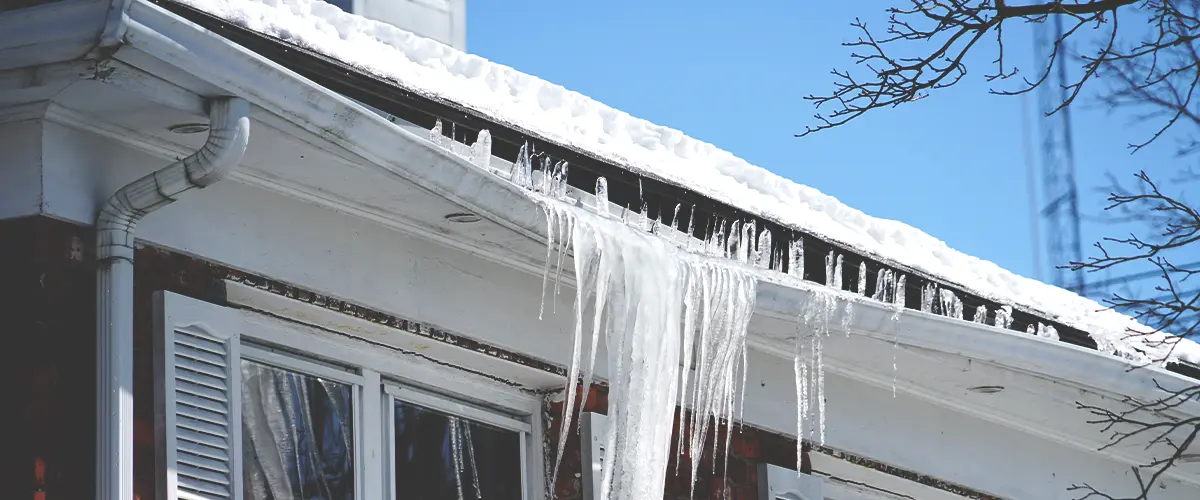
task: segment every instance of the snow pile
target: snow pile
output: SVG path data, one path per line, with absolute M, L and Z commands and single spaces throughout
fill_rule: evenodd
M 692 408 L 689 425 L 684 426 L 685 413 L 680 416 L 679 454 L 683 457 L 685 441 L 690 452 L 693 479 L 696 474 L 709 425 L 725 422 L 725 449 L 729 447 L 734 412 L 745 385 L 746 334 L 755 303 L 757 280 L 753 268 L 724 259 L 716 259 L 692 253 L 616 218 L 602 214 L 594 214 L 555 199 L 556 188 L 548 183 L 534 195 L 547 217 L 547 255 L 543 289 L 547 290 L 552 275 L 556 294 L 565 254 L 571 251 L 577 282 L 574 313 L 575 327 L 556 468 L 569 437 L 578 381 L 581 374 L 584 388 L 591 385 L 599 342 L 603 338 L 608 350 L 609 378 L 609 406 L 602 499 L 638 500 L 662 496 L 670 449 L 676 404 Z M 720 427 L 716 428 L 714 446 L 719 445 Z M 747 240 L 738 241 L 746 247 L 753 247 Z
M 678 131 L 642 120 L 562 87 L 394 27 L 347 13 L 317 0 L 177 0 L 234 23 L 327 55 L 418 93 L 458 103 L 502 123 L 525 129 L 550 140 L 585 150 L 644 175 L 686 187 L 704 195 L 853 248 L 875 258 L 920 270 L 995 301 L 1020 306 L 1090 333 L 1099 343 L 1133 359 L 1146 359 L 1136 351 L 1140 350 L 1155 358 L 1167 357 L 1171 342 L 1127 338 L 1127 328 L 1148 329 L 1128 317 L 1068 291 L 1013 274 L 992 263 L 955 251 L 939 240 L 901 222 L 873 218 L 807 186 L 797 184 Z M 1189 341 L 1179 342 L 1169 357 L 1200 363 L 1200 345 Z

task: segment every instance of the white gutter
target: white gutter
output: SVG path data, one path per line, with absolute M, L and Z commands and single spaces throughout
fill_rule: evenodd
M 193 154 L 132 182 L 121 188 L 108 199 L 96 219 L 97 299 L 97 325 L 98 347 L 97 370 L 97 398 L 96 499 L 133 499 L 133 321 L 134 233 L 137 223 L 148 214 L 177 200 L 179 196 L 195 188 L 204 188 L 225 178 L 238 165 L 247 146 L 249 133 L 249 103 L 243 99 L 228 97 L 212 100 L 209 105 L 210 131 L 206 143 Z

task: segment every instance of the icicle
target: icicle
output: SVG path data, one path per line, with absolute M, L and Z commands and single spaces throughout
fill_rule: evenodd
M 752 219 L 743 224 L 742 246 L 739 249 L 739 261 L 752 264 L 759 260 L 755 257 L 756 247 L 756 238 L 757 234 L 756 221 Z
M 940 290 L 940 297 L 941 313 L 946 316 L 958 319 L 963 319 L 963 310 L 961 300 L 954 294 L 952 290 L 946 289 Z
M 986 305 L 981 305 L 977 307 L 974 315 L 973 322 L 981 324 L 986 324 L 987 318 L 987 309 Z
M 550 196 L 561 199 L 566 197 L 567 189 L 567 180 L 569 164 L 565 161 L 560 161 L 553 167 L 553 172 Z
M 609 216 L 609 210 L 608 191 L 607 180 L 603 177 L 599 177 L 596 182 L 595 192 L 596 206 L 597 212 L 602 216 Z
M 546 298 L 548 278 L 550 274 L 552 253 L 556 245 L 555 237 L 558 235 L 557 227 L 558 211 L 548 206 L 543 206 L 543 212 L 547 220 L 546 233 L 546 254 L 543 272 L 543 276 L 542 291 L 538 319 L 542 321 L 544 312 L 544 306 Z
M 462 456 L 462 448 L 459 433 L 459 427 L 460 423 L 458 418 L 451 416 L 448 419 L 452 460 L 455 471 L 455 479 L 458 500 L 465 500 L 464 491 L 462 481 L 462 473 L 464 468 Z
M 695 205 L 693 205 L 689 213 L 689 218 L 685 241 L 687 242 L 687 248 L 690 249 L 691 243 L 694 233 L 694 223 L 696 218 L 695 209 Z
M 642 182 L 642 178 L 640 176 L 638 179 L 638 196 L 639 202 L 644 203 L 644 199 Z
M 1059 336 L 1056 328 L 1052 325 L 1047 325 L 1040 323 L 1038 325 L 1038 332 L 1037 332 L 1040 337 L 1048 338 L 1054 340 L 1059 340 Z
M 789 248 L 789 261 L 788 274 L 803 279 L 804 275 L 804 242 L 803 238 L 797 238 L 790 243 Z
M 867 270 L 865 261 L 861 262 L 859 267 L 858 274 L 857 293 L 860 295 L 865 296 L 867 287 Z
M 770 269 L 772 250 L 772 233 L 768 230 L 764 229 L 759 235 L 756 250 L 754 256 L 755 264 L 760 268 Z
M 880 269 L 877 274 L 875 294 L 871 297 L 875 300 L 883 302 L 890 302 L 893 291 L 892 286 L 893 274 L 890 270 Z
M 745 259 L 738 259 L 743 242 L 742 221 L 733 221 L 724 250 L 724 258 L 735 259 L 745 262 Z
M 906 307 L 906 276 L 901 274 L 897 281 L 894 296 L 894 303 L 901 308 Z
M 931 313 L 933 312 L 934 298 L 938 288 L 933 284 L 928 284 L 921 287 L 921 312 Z
M 1004 305 L 997 309 L 995 315 L 994 326 L 1010 330 L 1012 321 L 1012 306 L 1008 305 Z
M 529 146 L 526 142 L 521 148 L 517 158 L 510 171 L 510 180 L 515 184 L 529 189 L 533 189 L 532 169 L 532 163 L 529 151 Z
M 843 255 L 838 255 L 836 259 L 833 282 L 834 282 L 834 288 L 838 290 L 843 290 L 843 275 L 843 262 L 844 260 Z
M 604 336 L 609 355 L 609 431 L 607 435 L 602 497 L 614 500 L 631 500 L 662 496 L 676 403 L 692 408 L 685 434 L 679 438 L 693 457 L 692 472 L 696 475 L 706 432 L 714 425 L 724 433 L 724 445 L 714 440 L 717 456 L 726 456 L 733 422 L 741 410 L 740 395 L 744 394 L 747 327 L 754 308 L 757 280 L 742 267 L 679 251 L 677 247 L 635 230 L 617 220 L 598 217 L 547 197 L 542 201 L 545 211 L 554 214 L 548 246 L 572 246 L 576 273 L 575 332 L 555 468 L 556 475 L 576 408 L 577 383 L 590 386 L 599 339 Z M 570 236 L 561 236 L 565 227 L 570 227 Z M 587 404 L 585 392 L 579 404 Z M 584 320 L 592 322 L 585 331 Z
M 1026 329 L 1026 333 L 1031 335 L 1035 335 L 1037 334 L 1035 325 L 1033 324 L 1029 324 Z
M 441 120 L 437 119 L 434 126 L 430 131 L 429 140 L 435 144 L 442 145 L 443 129 L 443 124 Z
M 804 335 L 798 335 L 794 363 L 797 390 L 798 412 L 797 430 L 801 441 L 815 435 L 818 441 L 823 444 L 824 440 L 824 394 L 823 337 L 829 336 L 832 317 L 838 307 L 834 294 L 817 292 L 806 306 L 799 320 L 810 330 L 807 340 Z M 816 418 L 816 424 L 810 426 L 806 420 Z
M 650 219 L 651 221 L 648 211 L 648 204 L 643 203 L 639 215 L 638 226 L 641 230 L 646 232 L 650 232 L 651 228 Z
M 835 260 L 835 251 L 830 251 L 825 259 L 826 270 L 825 275 L 825 285 L 831 287 L 835 286 L 834 264 Z
M 470 472 L 476 500 L 482 500 L 482 491 L 480 487 L 480 478 L 474 450 L 473 440 L 469 423 L 461 426 L 466 449 L 469 460 L 470 468 Z
M 486 129 L 482 129 L 477 136 L 476 140 L 471 147 L 471 162 L 478 167 L 486 171 L 491 171 L 491 156 L 492 140 L 490 132 Z

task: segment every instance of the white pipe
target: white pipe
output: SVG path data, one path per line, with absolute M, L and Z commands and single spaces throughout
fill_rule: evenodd
M 137 223 L 148 214 L 177 200 L 180 195 L 195 188 L 206 187 L 225 178 L 241 160 L 248 143 L 249 129 L 249 104 L 241 98 L 220 98 L 209 103 L 210 131 L 206 143 L 195 153 L 130 183 L 113 194 L 101 209 L 96 221 L 97 280 L 98 390 L 97 401 L 96 498 L 104 500 L 133 499 L 133 283 L 134 233 Z

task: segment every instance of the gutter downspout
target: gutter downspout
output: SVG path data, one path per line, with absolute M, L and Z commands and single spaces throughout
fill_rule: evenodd
M 228 97 L 212 100 L 209 104 L 210 130 L 206 143 L 193 154 L 132 182 L 116 191 L 101 209 L 96 220 L 97 300 L 97 407 L 96 498 L 103 500 L 133 500 L 133 401 L 134 233 L 137 223 L 148 214 L 177 200 L 180 195 L 195 188 L 204 188 L 225 178 L 238 165 L 248 144 L 249 130 L 249 104 L 244 99 Z

